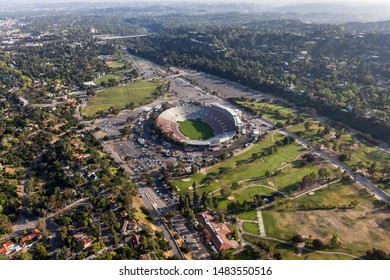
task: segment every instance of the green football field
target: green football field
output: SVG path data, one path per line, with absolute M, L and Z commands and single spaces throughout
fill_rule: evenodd
M 197 120 L 187 120 L 179 123 L 179 128 L 182 133 L 186 136 L 192 140 L 204 140 L 210 138 L 214 136 L 213 130 L 207 123 L 203 122 L 199 119 Z

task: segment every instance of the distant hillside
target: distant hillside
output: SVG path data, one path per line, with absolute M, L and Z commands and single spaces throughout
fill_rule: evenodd
M 304 3 L 302 4 L 294 4 L 286 5 L 275 8 L 273 11 L 277 13 L 283 13 L 288 16 L 294 14 L 296 18 L 306 22 L 342 23 L 351 22 L 373 22 L 389 20 L 390 18 L 390 5 L 376 4 L 368 5 L 370 4 L 332 3 Z
M 353 22 L 345 23 L 343 26 L 351 30 L 353 30 L 359 32 L 370 32 L 385 33 L 389 34 L 390 32 L 390 20 L 387 21 L 373 22 L 362 23 L 358 22 Z

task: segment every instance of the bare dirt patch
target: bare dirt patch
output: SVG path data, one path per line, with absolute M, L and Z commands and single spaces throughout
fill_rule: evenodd
M 144 205 L 140 199 L 139 198 L 135 198 L 133 201 L 133 207 L 138 210 L 137 211 L 135 215 L 137 219 L 138 219 L 140 223 L 149 225 L 153 231 L 160 230 L 157 226 L 146 219 L 145 215 L 141 212 L 140 207 Z
M 382 249 L 387 252 L 390 251 L 390 210 L 386 210 L 385 207 L 376 202 L 374 198 L 360 195 L 359 193 L 362 187 L 357 185 L 350 185 L 346 186 L 337 186 L 328 190 L 320 191 L 309 197 L 299 199 L 292 204 L 295 210 L 300 203 L 305 203 L 308 199 L 322 203 L 346 205 L 355 200 L 359 203 L 354 209 L 310 210 L 300 210 L 296 211 L 280 210 L 270 210 L 262 211 L 267 213 L 268 219 L 276 222 L 272 223 L 267 223 L 266 231 L 268 236 L 286 239 L 291 238 L 294 234 L 298 234 L 320 239 L 326 244 L 330 243 L 333 233 L 337 234 L 340 245 L 337 251 L 350 251 L 357 255 L 363 255 L 366 250 L 374 248 Z M 319 200 L 318 195 L 323 199 Z

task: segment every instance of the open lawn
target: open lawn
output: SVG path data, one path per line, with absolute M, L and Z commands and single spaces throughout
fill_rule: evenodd
M 219 178 L 210 182 L 206 185 L 200 187 L 199 191 L 201 192 L 205 191 L 208 192 L 213 191 L 223 186 L 230 186 L 234 182 L 238 182 L 250 179 L 263 177 L 267 171 L 272 172 L 276 169 L 282 167 L 282 165 L 292 161 L 301 153 L 306 150 L 298 144 L 294 143 L 283 147 L 280 147 L 276 153 L 270 155 L 247 164 L 244 164 L 237 167 L 223 175 Z
M 102 76 L 96 79 L 95 82 L 97 84 L 101 84 L 103 82 L 108 83 L 110 79 L 118 80 L 118 81 L 122 79 L 123 78 L 119 75 L 115 74 L 108 74 L 103 76 Z
M 286 195 L 288 195 L 290 190 L 293 191 L 292 187 L 293 183 L 300 181 L 304 176 L 309 174 L 312 172 L 317 173 L 320 167 L 316 165 L 308 165 L 304 167 L 297 168 L 290 165 L 288 167 L 283 169 L 282 173 L 261 180 L 250 182 L 243 183 L 241 188 L 237 190 L 233 191 L 231 196 L 235 201 L 239 201 L 241 204 L 244 200 L 248 201 L 252 200 L 255 195 L 264 195 L 268 196 L 272 195 L 275 191 L 273 190 L 278 190 L 282 192 Z M 220 202 L 218 208 L 222 210 L 225 210 L 230 200 L 225 199 L 220 195 L 217 196 Z M 241 213 L 239 216 L 241 215 L 245 217 L 246 213 Z M 248 218 L 241 218 L 244 219 L 250 219 Z
M 124 109 L 126 105 L 131 102 L 134 102 L 136 106 L 143 105 L 149 103 L 155 99 L 154 91 L 156 91 L 157 87 L 161 85 L 161 82 L 155 81 L 140 81 L 131 83 L 110 88 L 103 90 L 99 92 L 88 100 L 87 106 L 82 109 L 82 115 L 87 116 L 93 116 L 99 111 L 107 112 L 110 107 L 115 107 L 120 109 Z
M 233 196 L 235 201 L 239 201 L 241 203 L 245 201 L 250 201 L 256 195 L 271 195 L 274 191 L 271 189 L 263 186 L 257 185 L 252 185 L 252 184 L 248 187 L 244 187 L 232 193 L 232 198 Z M 226 209 L 227 205 L 230 201 L 225 199 L 221 196 L 218 196 L 219 201 L 220 199 L 219 209 Z M 255 221 L 257 218 L 256 216 Z
M 125 66 L 125 64 L 121 62 L 115 61 L 107 61 L 106 63 L 109 67 L 114 68 L 120 68 L 124 66 Z
M 302 180 L 303 177 L 313 172 L 317 174 L 319 169 L 322 168 L 318 165 L 309 165 L 302 167 L 295 167 L 290 165 L 283 169 L 281 173 L 276 175 L 277 176 L 272 176 L 263 180 L 259 181 L 260 184 L 268 185 L 277 189 L 286 194 L 287 194 L 291 191 L 295 191 L 291 187 L 291 185 Z
M 243 230 L 248 233 L 250 233 L 258 235 L 260 234 L 259 227 L 258 223 L 252 222 L 243 222 L 242 227 L 243 225 Z
M 246 160 L 251 158 L 252 154 L 259 152 L 263 149 L 273 145 L 273 143 L 271 135 L 269 135 L 260 142 L 250 146 L 239 154 L 235 155 L 231 158 L 206 169 L 204 174 L 200 173 L 195 174 L 188 177 L 189 180 L 184 180 L 180 179 L 176 180 L 172 180 L 172 183 L 177 186 L 182 192 L 186 192 L 191 185 L 192 187 L 192 182 L 195 181 L 199 187 L 206 174 L 216 174 L 220 169 L 225 167 L 230 168 L 236 167 L 238 161 L 242 160 Z M 276 133 L 273 137 L 276 141 L 281 139 L 284 137 L 280 133 Z
M 261 102 L 237 102 L 240 104 L 250 108 L 261 114 L 274 122 L 284 121 L 289 117 L 296 117 L 298 114 L 296 110 L 277 104 Z
M 214 133 L 212 128 L 208 124 L 204 122 L 199 119 L 195 120 L 187 120 L 179 123 L 179 128 L 182 133 L 186 136 L 192 140 L 203 140 L 208 139 L 214 136 Z
M 341 138 L 340 142 L 351 147 L 352 152 L 350 160 L 346 161 L 345 164 L 352 167 L 355 165 L 360 167 L 364 169 L 368 167 L 375 162 L 377 168 L 382 168 L 386 167 L 390 168 L 390 154 L 383 150 L 379 148 L 369 146 L 357 140 L 353 141 L 351 139 L 351 134 L 346 134 Z
M 250 211 L 241 213 L 240 213 L 236 215 L 239 219 L 246 220 L 256 220 L 257 218 L 257 214 L 255 210 Z
M 299 234 L 303 236 L 309 236 L 320 239 L 326 244 L 330 244 L 333 233 L 337 234 L 340 245 L 333 249 L 334 250 L 345 252 L 360 256 L 364 255 L 366 250 L 375 248 L 390 252 L 390 210 L 386 210 L 384 205 L 366 192 L 364 188 L 359 185 L 354 184 L 350 185 L 343 185 L 340 183 L 333 185 L 326 189 L 316 191 L 314 195 L 306 195 L 294 200 L 289 203 L 287 208 L 276 207 L 269 208 L 262 211 L 267 236 L 286 240 L 290 239 L 293 235 Z M 357 201 L 357 206 L 353 209 L 311 210 L 302 210 L 302 205 L 332 205 L 338 207 L 349 204 L 354 201 Z

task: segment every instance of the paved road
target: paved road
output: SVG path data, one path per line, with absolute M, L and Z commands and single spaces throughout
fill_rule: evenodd
M 298 142 L 306 146 L 314 151 L 331 162 L 332 163 L 337 166 L 341 169 L 346 171 L 351 174 L 353 173 L 353 170 L 344 164 L 327 153 L 323 151 L 309 142 L 286 130 L 282 129 L 280 132 L 291 137 L 292 137 Z M 373 184 L 373 183 L 362 176 L 360 175 L 356 175 L 355 180 L 359 183 L 368 188 L 385 202 L 390 203 L 390 195 L 385 192 L 381 189 Z
M 181 215 L 176 215 L 171 221 L 172 226 L 175 228 L 182 237 L 189 248 L 191 252 L 194 259 L 200 260 L 204 260 L 211 259 L 211 255 L 207 249 L 203 244 L 200 234 L 193 229 L 192 225 Z
M 147 193 L 143 193 L 142 198 L 142 200 L 145 206 L 151 210 L 152 210 L 155 217 L 155 221 L 156 225 L 160 228 L 163 233 L 165 237 L 169 242 L 172 248 L 173 253 L 178 256 L 182 259 L 185 259 L 179 247 L 174 238 L 169 230 L 169 229 L 162 219 L 161 215 L 158 211 L 158 209 L 157 205 L 153 199 L 149 197 Z

